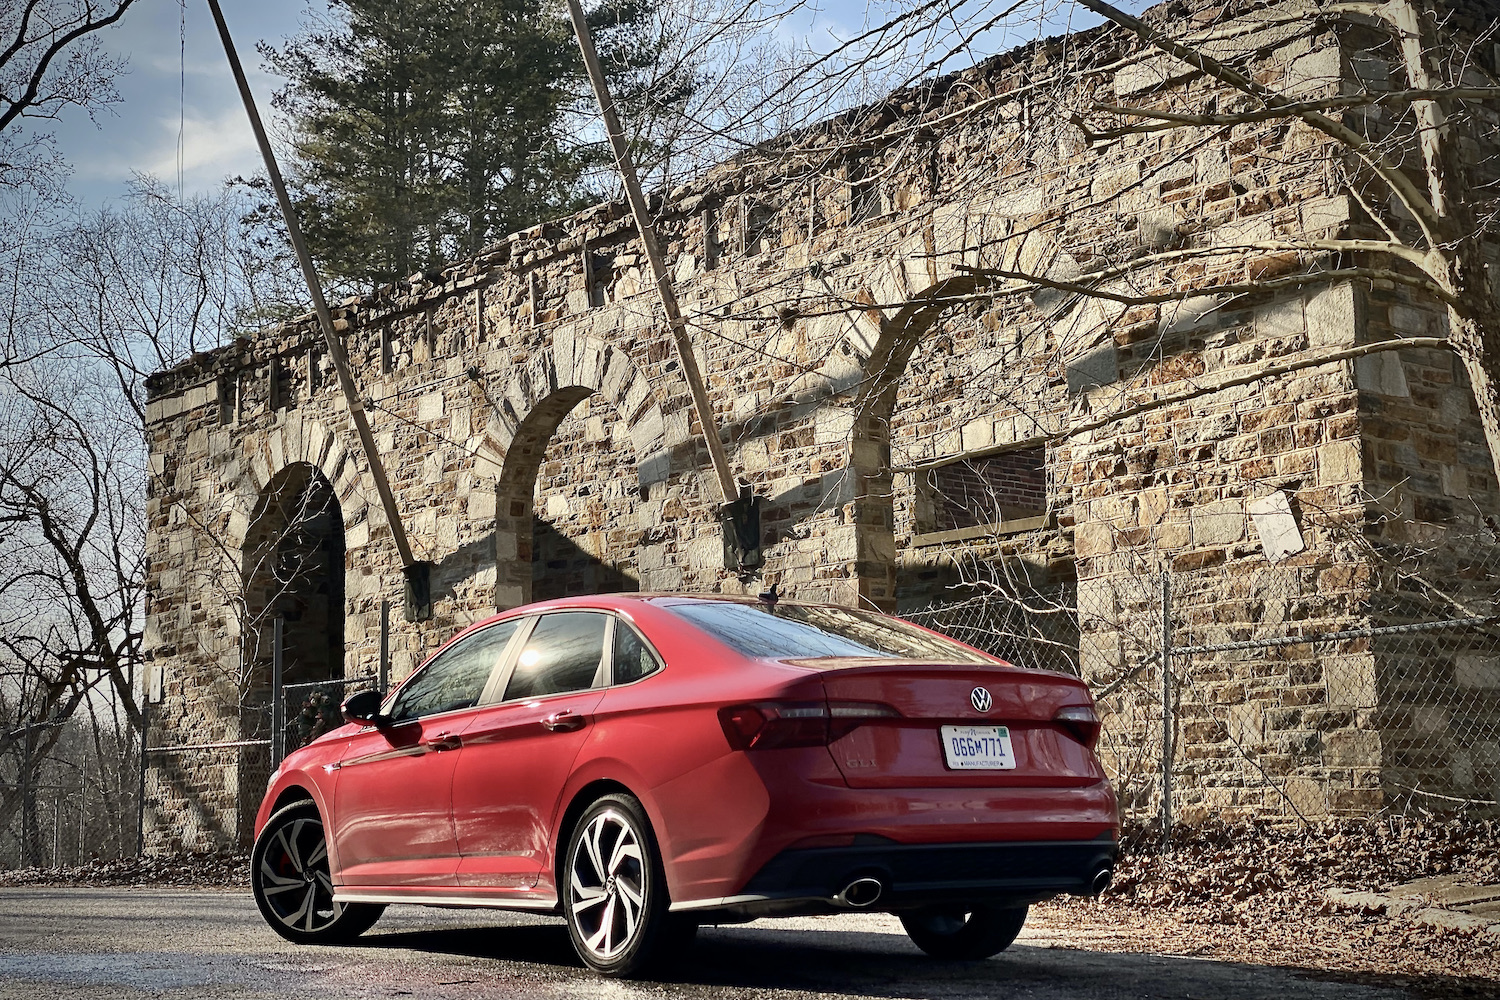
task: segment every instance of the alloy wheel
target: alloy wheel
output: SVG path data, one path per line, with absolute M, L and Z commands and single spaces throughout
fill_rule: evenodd
M 645 916 L 647 885 L 642 841 L 630 818 L 615 808 L 596 814 L 588 823 L 576 844 L 569 866 L 569 906 L 583 946 L 598 960 L 607 962 L 619 956 L 637 938 Z
M 256 887 L 271 915 L 288 929 L 308 935 L 314 935 L 331 927 L 338 922 L 344 906 L 335 901 L 329 869 L 327 845 L 321 820 L 313 816 L 288 816 L 272 834 L 255 870 Z

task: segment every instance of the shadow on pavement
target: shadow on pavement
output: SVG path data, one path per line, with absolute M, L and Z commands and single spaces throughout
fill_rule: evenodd
M 939 995 L 951 998 L 994 998 L 1002 983 L 1005 995 L 1032 997 L 1138 997 L 1143 995 L 1233 998 L 1237 1000 L 1284 1000 L 1292 996 L 1311 1000 L 1497 997 L 1496 983 L 1471 977 L 1345 973 L 1295 967 L 1221 962 L 1189 957 L 1092 951 L 1020 945 L 984 962 L 942 962 L 925 957 L 901 935 L 837 930 L 779 930 L 771 926 L 704 928 L 695 946 L 657 981 L 678 986 L 764 990 L 804 991 L 881 998 Z M 591 977 L 573 951 L 565 928 L 559 924 L 381 932 L 377 929 L 360 940 L 362 946 L 405 949 L 567 969 Z M 641 992 L 655 992 L 642 982 Z

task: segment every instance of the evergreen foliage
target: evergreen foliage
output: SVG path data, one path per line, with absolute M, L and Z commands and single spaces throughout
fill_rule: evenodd
M 585 142 L 574 135 L 587 130 L 592 99 L 565 8 L 551 0 L 332 0 L 329 16 L 280 49 L 261 47 L 271 67 L 290 81 L 275 99 L 292 131 L 294 155 L 290 179 L 314 257 L 331 277 L 360 285 L 392 281 L 474 253 L 505 234 L 575 210 L 597 195 L 586 184 L 591 171 L 608 162 L 601 134 Z M 589 12 L 601 51 L 627 108 L 680 103 L 692 89 L 688 77 L 664 88 L 651 86 L 650 68 L 663 47 L 653 28 L 652 9 L 642 0 L 614 0 Z

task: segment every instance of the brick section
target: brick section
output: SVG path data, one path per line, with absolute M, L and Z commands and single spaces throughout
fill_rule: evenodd
M 932 511 L 925 531 L 945 531 L 994 524 L 1009 520 L 1039 516 L 1046 511 L 1047 493 L 1044 447 L 1040 446 L 939 465 L 924 473 L 922 487 Z

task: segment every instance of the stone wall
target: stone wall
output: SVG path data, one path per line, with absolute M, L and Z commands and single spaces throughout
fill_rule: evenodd
M 1052 289 L 1006 290 L 1005 271 L 1070 278 L 1140 254 L 1345 230 L 1351 216 L 1322 139 L 1304 127 L 1262 122 L 1204 142 L 1169 130 L 1087 145 L 1056 104 L 1197 98 L 1205 84 L 1117 33 L 1098 31 L 1021 49 L 747 154 L 657 199 L 654 207 L 732 464 L 763 498 L 764 569 L 744 578 L 723 569 L 715 480 L 623 205 L 609 204 L 511 236 L 475 259 L 343 302 L 335 310 L 417 557 L 435 562 L 433 620 L 394 623 L 391 675 L 399 680 L 458 627 L 533 598 L 603 589 L 756 591 L 773 581 L 794 598 L 910 608 L 993 584 L 1068 588 L 1082 611 L 1079 663 L 1088 679 L 1107 682 L 1152 649 L 1149 581 L 1163 569 L 1182 575 L 1181 614 L 1199 643 L 1290 626 L 1328 630 L 1368 619 L 1374 577 L 1362 538 L 1382 441 L 1360 368 L 1320 366 L 1078 432 L 1089 418 L 1224 372 L 1371 337 L 1372 295 L 1347 284 L 1232 299 L 1202 296 L 1132 307 Z M 239 709 L 256 680 L 241 647 L 264 624 L 242 600 L 246 551 L 268 483 L 289 467 L 327 478 L 344 524 L 346 675 L 376 672 L 381 601 L 401 601 L 400 562 L 310 316 L 153 376 L 148 647 L 165 696 L 156 708 L 157 744 L 238 738 Z M 1379 651 L 1358 641 L 1213 660 L 1181 708 L 1187 802 L 1198 808 L 1280 814 L 1287 802 L 1235 784 L 1229 759 L 1246 740 L 1260 747 L 1308 812 L 1358 812 L 1381 804 Z M 1046 513 L 960 536 L 923 529 L 917 481 L 941 461 L 1044 446 Z M 163 756 L 150 779 L 150 838 L 156 846 L 203 846 L 246 837 L 233 802 L 243 764 L 229 753 Z M 1344 69 L 1339 38 L 1309 22 L 1250 32 L 1257 78 L 1300 95 L 1336 90 Z M 1162 267 L 1156 277 L 1180 287 L 1293 273 L 1305 265 L 1298 256 L 1257 251 Z M 1411 397 L 1423 420 L 1448 420 L 1450 481 L 1495 493 L 1469 412 Z M 1296 504 L 1306 549 L 1270 567 L 1246 505 L 1281 490 Z M 1110 723 L 1123 735 L 1146 732 L 1146 712 L 1122 709 Z

